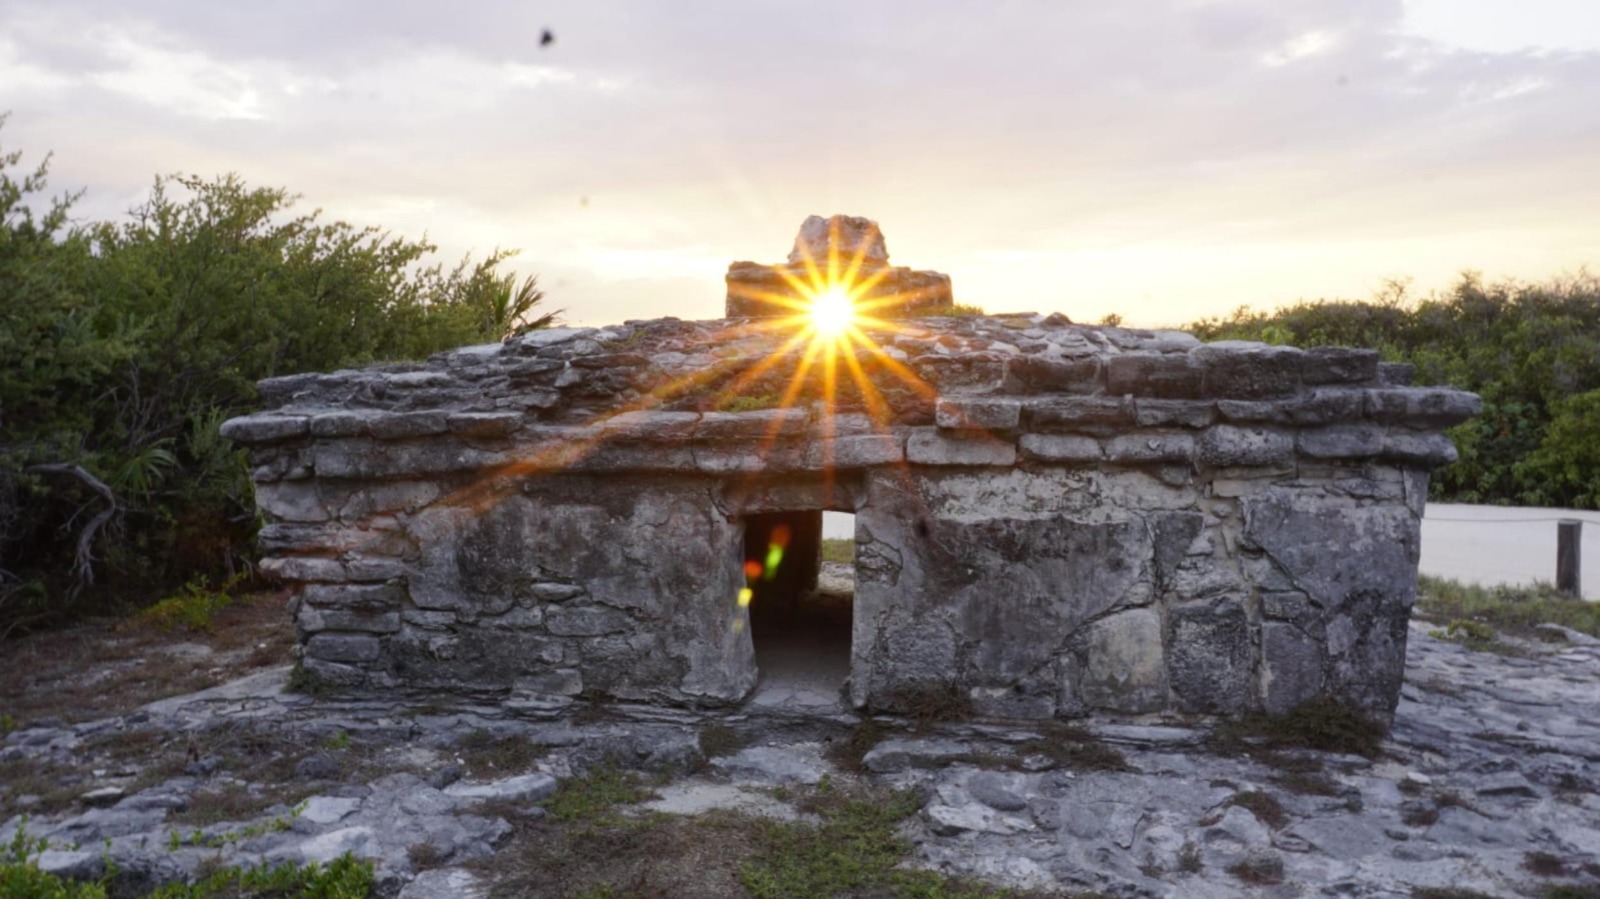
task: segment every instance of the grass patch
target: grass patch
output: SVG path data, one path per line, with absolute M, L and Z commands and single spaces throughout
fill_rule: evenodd
M 829 562 L 854 565 L 855 555 L 855 543 L 853 539 L 845 538 L 823 538 L 821 548 L 821 558 L 823 562 Z
M 1223 751 L 1307 749 L 1376 758 L 1380 752 L 1384 728 L 1358 710 L 1330 698 L 1318 698 L 1302 704 L 1280 716 L 1252 714 L 1220 724 L 1213 734 L 1213 742 Z
M 612 819 L 614 807 L 625 804 L 635 804 L 652 798 L 653 792 L 645 786 L 639 775 L 607 765 L 596 768 L 583 777 L 570 779 L 562 783 L 556 792 L 545 805 L 546 812 L 555 820 L 564 822 L 599 821 Z
M 245 573 L 240 573 L 213 588 L 205 575 L 186 583 L 176 594 L 162 599 L 141 611 L 135 617 L 138 622 L 168 631 L 180 628 L 192 632 L 212 630 L 214 617 L 234 603 L 233 592 L 250 576 Z
M 981 306 L 972 304 L 952 303 L 951 305 L 928 310 L 925 315 L 940 317 L 970 317 L 987 315 Z
M 748 745 L 748 739 L 733 728 L 720 722 L 713 722 L 704 726 L 699 733 L 698 742 L 703 755 L 707 760 L 734 754 Z
M 1176 867 L 1178 872 L 1184 874 L 1196 874 L 1203 870 L 1204 866 L 1202 854 L 1197 845 L 1191 842 L 1186 842 L 1179 850 Z
M 1262 885 L 1270 885 L 1282 883 L 1284 871 L 1283 861 L 1275 855 L 1263 854 L 1259 855 L 1250 855 L 1225 869 L 1241 882 Z
M 1289 792 L 1296 795 L 1334 797 L 1342 795 L 1342 788 L 1334 781 L 1322 773 L 1290 772 L 1276 778 L 1275 782 Z
M 727 398 L 718 405 L 718 411 L 729 412 L 742 412 L 764 410 L 776 408 L 782 406 L 782 397 L 774 392 L 752 395 L 735 395 Z
M 929 683 L 896 688 L 887 692 L 883 697 L 882 710 L 911 718 L 920 729 L 934 723 L 966 720 L 973 716 L 973 708 L 970 698 L 954 683 L 933 684 Z
M 1439 624 L 1476 624 L 1517 636 L 1531 636 L 1535 627 L 1543 623 L 1555 623 L 1592 636 L 1600 636 L 1600 604 L 1575 600 L 1557 591 L 1549 583 L 1538 583 L 1530 587 L 1465 585 L 1457 581 L 1420 575 L 1415 613 Z
M 824 751 L 825 757 L 837 767 L 844 771 L 852 773 L 860 773 L 864 771 L 864 756 L 890 735 L 890 731 L 873 719 L 869 718 L 864 720 L 852 730 L 847 737 L 831 741 Z
M 457 746 L 463 765 L 472 777 L 483 778 L 526 772 L 531 769 L 540 758 L 547 754 L 548 748 L 519 736 L 496 737 L 489 731 L 478 729 L 470 732 L 461 738 Z
M 1026 741 L 1017 747 L 1018 756 L 1041 755 L 1053 760 L 1058 766 L 1075 771 L 1103 771 L 1128 772 L 1133 770 L 1122 753 L 1100 741 L 1091 733 L 1083 728 L 1068 724 L 1052 722 L 1041 727 L 1042 737 Z

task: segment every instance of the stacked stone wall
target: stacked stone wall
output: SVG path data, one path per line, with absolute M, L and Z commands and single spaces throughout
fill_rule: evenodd
M 745 322 L 639 322 L 602 329 L 553 329 L 412 364 L 263 381 L 263 412 L 228 422 L 223 433 L 250 447 L 263 529 L 264 570 L 296 586 L 303 663 L 313 675 L 354 688 L 454 689 L 498 693 L 532 708 L 559 708 L 574 697 L 701 703 L 737 702 L 757 676 L 739 594 L 743 514 L 837 508 L 857 513 L 858 579 L 850 698 L 861 706 L 890 708 L 921 689 L 961 690 L 984 713 L 1036 717 L 1112 713 L 1281 711 L 1312 697 L 1333 696 L 1386 716 L 1397 698 L 1429 470 L 1455 458 L 1442 429 L 1477 412 L 1477 397 L 1451 389 L 1408 387 L 1405 367 L 1380 365 L 1375 351 L 1200 342 L 1179 332 L 1083 327 L 1036 315 L 915 320 L 871 334 L 874 345 L 846 347 L 867 387 L 842 374 L 832 405 L 786 334 Z

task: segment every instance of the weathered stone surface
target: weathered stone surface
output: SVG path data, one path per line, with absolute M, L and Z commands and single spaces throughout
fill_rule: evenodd
M 1444 388 L 1408 388 L 1368 350 L 1302 350 L 1238 342 L 1201 343 L 1177 332 L 1073 325 L 1061 315 L 929 317 L 862 331 L 879 346 L 836 346 L 830 362 L 767 315 L 759 290 L 793 290 L 781 268 L 738 263 L 729 270 L 731 321 L 636 321 L 599 329 L 554 329 L 415 362 L 266 382 L 264 411 L 229 423 L 227 433 L 246 445 L 264 516 L 262 571 L 297 588 L 296 622 L 307 669 L 340 684 L 508 695 L 518 714 L 549 717 L 588 700 L 711 705 L 744 701 L 757 682 L 747 590 L 746 560 L 764 566 L 773 532 L 755 516 L 858 514 L 849 698 L 857 707 L 906 711 L 943 696 L 987 715 L 1023 718 L 1101 713 L 1284 710 L 1304 697 L 1331 696 L 1388 716 L 1399 682 L 1428 470 L 1454 458 L 1441 429 L 1478 410 L 1476 397 Z M 948 278 L 888 267 L 865 223 L 850 223 L 839 240 L 883 291 L 907 293 L 894 317 L 949 300 Z M 779 548 L 795 583 L 815 583 L 813 537 Z
M 889 258 L 884 237 L 877 223 L 865 217 L 837 215 L 826 218 L 812 214 L 802 222 L 793 249 L 788 256 L 788 262 L 794 264 L 810 261 L 825 269 L 831 257 L 847 263 L 859 258 L 864 263 L 883 265 L 888 263 Z

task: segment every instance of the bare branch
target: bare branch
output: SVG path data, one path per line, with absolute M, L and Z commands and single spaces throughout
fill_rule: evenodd
M 99 494 L 107 502 L 107 507 L 98 513 L 78 532 L 73 573 L 80 585 L 91 584 L 94 580 L 92 568 L 93 559 L 92 546 L 96 534 L 111 521 L 119 509 L 114 492 L 109 486 L 79 465 L 62 463 L 49 463 L 29 466 L 23 470 L 30 473 L 68 475 L 75 478 Z

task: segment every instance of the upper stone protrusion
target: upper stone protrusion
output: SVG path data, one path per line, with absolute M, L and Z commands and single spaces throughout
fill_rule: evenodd
M 808 257 L 819 265 L 829 258 L 830 249 L 840 260 L 853 260 L 858 252 L 862 254 L 863 263 L 870 267 L 886 266 L 889 259 L 884 238 L 877 222 L 864 217 L 837 215 L 825 219 L 812 214 L 803 222 L 797 235 L 794 247 L 788 257 L 789 264 L 801 264 Z

